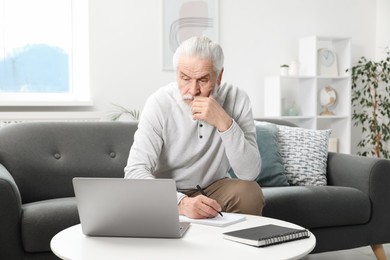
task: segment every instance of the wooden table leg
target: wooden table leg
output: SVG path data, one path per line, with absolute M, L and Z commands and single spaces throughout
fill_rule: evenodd
M 382 244 L 379 244 L 375 245 L 371 245 L 371 247 L 375 255 L 377 260 L 387 260 L 387 257 L 386 257 L 384 249 Z

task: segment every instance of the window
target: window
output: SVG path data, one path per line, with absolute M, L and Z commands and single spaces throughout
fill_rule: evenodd
M 89 89 L 89 67 L 88 14 L 88 0 L 0 0 L 0 106 L 37 106 L 91 105 Z

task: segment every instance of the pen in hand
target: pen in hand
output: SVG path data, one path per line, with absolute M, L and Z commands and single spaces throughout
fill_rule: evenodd
M 199 185 L 196 186 L 196 187 L 201 194 L 207 197 L 209 197 L 207 195 Z M 222 212 L 218 211 L 219 215 L 222 216 L 223 216 Z

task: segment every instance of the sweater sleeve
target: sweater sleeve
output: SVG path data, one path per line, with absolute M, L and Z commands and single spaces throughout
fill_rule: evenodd
M 162 132 L 162 118 L 159 114 L 161 111 L 158 104 L 158 99 L 156 96 L 152 96 L 146 103 L 139 122 L 137 130 L 134 137 L 134 141 L 130 151 L 126 167 L 124 169 L 126 179 L 155 179 L 154 173 L 163 143 Z M 177 203 L 179 203 L 186 195 L 177 191 Z
M 145 106 L 144 110 L 139 121 L 138 128 L 134 136 L 134 141 L 131 147 L 126 167 L 125 168 L 125 178 L 132 179 L 154 178 L 153 173 L 156 166 L 159 154 L 160 154 L 163 141 L 161 136 L 161 132 L 158 127 L 158 121 L 157 117 L 153 112 L 155 104 L 149 99 Z
M 233 124 L 227 131 L 220 133 L 229 162 L 237 177 L 244 180 L 254 180 L 259 175 L 261 167 L 261 158 L 256 140 L 256 131 L 249 98 L 247 95 L 242 92 L 243 96 L 238 100 L 239 104 L 235 107 L 240 109 L 239 111 L 235 111 L 233 116 Z

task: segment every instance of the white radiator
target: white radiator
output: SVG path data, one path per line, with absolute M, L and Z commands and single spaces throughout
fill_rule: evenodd
M 0 128 L 7 125 L 12 124 L 24 122 L 53 121 L 71 121 L 75 122 L 80 121 L 80 122 L 93 121 L 101 121 L 102 119 L 101 115 L 96 112 L 0 112 Z

